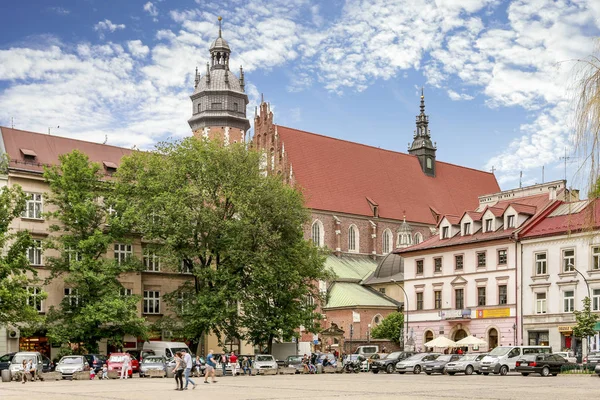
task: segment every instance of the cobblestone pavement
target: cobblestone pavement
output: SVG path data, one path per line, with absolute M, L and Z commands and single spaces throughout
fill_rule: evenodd
M 598 398 L 600 394 L 600 377 L 565 375 L 544 378 L 536 376 L 523 377 L 519 375 L 499 376 L 439 376 L 360 373 L 362 374 L 334 374 L 283 376 L 231 377 L 220 378 L 216 384 L 203 384 L 202 379 L 194 378 L 199 386 L 194 390 L 174 391 L 174 380 L 165 378 L 117 380 L 29 382 L 25 384 L 14 382 L 0 384 L 0 400 L 38 399 L 43 400 L 64 400 L 79 399 L 110 400 L 133 399 L 147 400 L 188 399 L 248 399 L 257 400 L 286 399 L 317 399 L 321 400 L 350 398 L 355 399 L 429 399 L 525 399 L 540 398 L 572 400 Z

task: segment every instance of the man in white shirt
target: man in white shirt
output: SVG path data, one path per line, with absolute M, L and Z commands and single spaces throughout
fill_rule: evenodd
M 185 378 L 185 385 L 184 390 L 187 390 L 188 386 L 188 383 L 192 382 L 193 388 L 193 389 L 197 388 L 195 383 L 190 377 L 191 372 L 193 365 L 192 357 L 191 356 L 186 350 L 182 350 L 184 356 L 183 358 L 186 365 L 185 366 L 184 374 Z
M 128 379 L 128 373 L 130 366 L 130 361 L 131 361 L 130 357 L 128 353 L 127 352 L 124 356 L 121 369 L 120 378 L 121 379 Z

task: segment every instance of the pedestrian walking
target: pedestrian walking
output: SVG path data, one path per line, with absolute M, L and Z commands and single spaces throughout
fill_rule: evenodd
M 185 364 L 184 377 L 185 375 L 185 385 L 184 390 L 188 390 L 188 383 L 189 383 L 193 384 L 193 389 L 197 388 L 195 383 L 190 377 L 193 365 L 192 357 L 191 356 L 187 351 L 183 350 L 182 355 L 183 353 L 183 360 Z
M 131 360 L 129 354 L 130 353 L 125 353 L 123 359 L 121 368 L 120 379 L 128 379 L 130 364 Z
M 215 370 L 216 364 L 214 358 L 213 350 L 211 349 L 208 354 L 206 360 L 206 368 L 204 383 L 209 383 L 208 380 L 209 375 L 211 375 L 213 384 L 214 383 L 216 383 L 215 376 Z
M 232 376 L 234 376 L 234 378 L 237 374 L 238 362 L 238 357 L 236 356 L 234 351 L 232 351 L 230 357 L 229 356 L 229 361 L 231 366 L 232 372 Z
M 182 353 L 180 352 L 176 352 L 175 357 L 175 365 L 172 372 L 174 373 L 175 380 L 176 382 L 176 386 L 175 390 L 183 391 L 183 380 L 182 376 L 184 371 L 184 361 L 182 357 Z
M 226 367 L 228 362 L 228 358 L 226 354 L 224 352 L 221 356 L 220 361 L 221 361 L 222 373 L 223 376 L 226 376 Z

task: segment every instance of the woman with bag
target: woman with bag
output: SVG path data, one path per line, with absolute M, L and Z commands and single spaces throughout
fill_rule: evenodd
M 183 389 L 183 380 L 182 376 L 184 371 L 184 364 L 181 352 L 177 352 L 175 355 L 175 361 L 176 363 L 174 368 L 173 371 L 176 382 L 176 386 L 175 390 L 179 390 L 182 391 Z

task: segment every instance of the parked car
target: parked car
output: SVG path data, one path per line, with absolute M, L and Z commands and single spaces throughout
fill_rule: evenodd
M 156 353 L 152 350 L 142 350 L 138 349 L 136 350 L 129 350 L 127 351 L 128 353 L 136 358 L 140 364 L 142 363 L 144 358 L 149 355 L 156 355 Z
M 577 364 L 577 357 L 571 352 L 567 351 L 565 352 L 554 352 L 553 354 L 559 355 L 560 356 L 566 359 L 569 363 L 576 364 Z
M 337 360 L 334 354 L 330 353 L 322 353 L 317 360 L 317 364 L 323 364 L 324 359 L 327 358 L 328 362 L 330 366 L 337 366 Z
M 456 354 L 445 354 L 441 355 L 434 360 L 428 361 L 424 364 L 424 368 L 423 368 L 427 375 L 431 375 L 433 373 L 437 373 L 444 374 L 446 365 L 450 362 L 456 361 L 460 359 L 462 355 Z
M 91 370 L 94 370 L 96 374 L 97 373 L 101 371 L 104 363 L 106 363 L 107 358 L 103 355 L 99 354 L 88 354 L 84 356 Z
M 374 354 L 379 353 L 379 346 L 377 345 L 365 345 L 363 346 L 358 346 L 355 352 L 353 353 L 356 354 L 362 355 L 366 358 L 370 358 L 369 357 Z
M 303 363 L 302 365 L 303 356 L 295 355 L 291 355 L 286 358 L 285 365 L 287 367 L 296 369 L 296 372 L 301 372 L 303 369 Z
M 377 360 L 379 360 L 387 356 L 389 354 L 385 353 L 374 353 L 364 359 L 361 364 L 361 371 L 369 371 L 372 363 Z
M 589 369 L 595 368 L 595 367 L 600 361 L 600 351 L 596 351 L 594 352 L 590 352 L 583 360 L 583 364 Z
M 148 351 L 153 351 L 155 355 L 161 355 L 168 359 L 175 356 L 177 352 L 184 350 L 190 354 L 192 354 L 186 343 L 180 342 L 156 341 L 151 341 L 143 343 L 143 351 L 150 352 Z
M 91 369 L 85 357 L 80 355 L 71 355 L 62 357 L 56 366 L 55 371 L 61 373 L 63 379 L 72 379 L 74 373 L 83 371 Z
M 377 360 L 373 360 L 371 364 L 370 368 L 373 373 L 377 373 L 380 371 L 384 371 L 389 374 L 393 373 L 395 370 L 395 366 L 398 362 L 403 360 L 416 354 L 415 352 L 398 351 L 388 354 L 384 357 Z
M 36 371 L 35 373 L 36 377 L 43 369 L 43 358 L 40 352 L 17 352 L 12 358 L 9 368 L 11 372 L 11 377 L 14 377 L 22 371 L 23 371 L 23 366 L 22 364 L 24 360 L 26 361 L 33 360 L 33 365 Z
M 123 361 L 127 353 L 113 353 L 108 357 L 107 363 L 108 371 L 116 371 L 120 374 L 121 369 Z M 139 370 L 139 363 L 136 358 L 130 355 L 131 360 L 130 365 L 129 371 L 127 373 L 129 377 L 133 377 L 133 370 Z
M 55 366 L 53 361 L 51 359 L 44 355 L 42 355 L 42 364 L 43 362 L 42 372 L 51 372 L 55 370 Z
M 418 353 L 404 360 L 397 363 L 395 367 L 397 372 L 401 374 L 411 371 L 415 374 L 419 374 L 423 371 L 423 366 L 426 362 L 436 360 L 441 354 L 439 353 Z
M 599 377 L 600 375 L 600 363 L 596 364 L 596 366 L 594 371 Z
M 139 371 L 139 376 L 144 377 L 148 376 L 148 371 L 152 370 L 153 371 L 161 371 L 164 377 L 166 376 L 167 366 L 167 359 L 163 356 L 150 355 L 146 355 L 146 356 L 141 363 Z
M 474 372 L 479 374 L 480 361 L 487 355 L 484 353 L 481 354 L 476 353 L 464 355 L 458 360 L 450 362 L 446 365 L 446 372 L 450 375 L 454 375 L 457 373 L 463 373 L 466 375 L 470 375 Z
M 272 355 L 256 355 L 254 361 L 254 367 L 255 369 L 259 370 L 259 374 L 261 370 L 270 369 L 278 369 L 278 367 L 277 363 L 275 359 Z
M 491 373 L 505 375 L 511 370 L 514 370 L 516 366 L 516 362 L 524 355 L 537 354 L 551 354 L 553 349 L 549 346 L 498 346 L 491 351 L 481 360 L 480 369 L 483 375 L 488 375 Z
M 16 353 L 14 352 L 10 353 L 8 353 L 1 356 L 0 359 L 0 371 L 2 370 L 9 369 L 11 361 L 13 357 Z
M 531 373 L 538 373 L 542 376 L 550 376 L 548 375 L 557 376 L 561 371 L 561 367 L 568 363 L 566 359 L 558 355 L 552 354 L 533 354 L 522 356 L 516 363 L 515 370 L 525 376 L 527 376 Z

